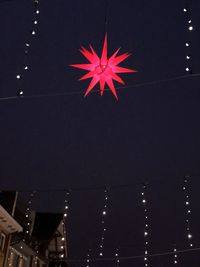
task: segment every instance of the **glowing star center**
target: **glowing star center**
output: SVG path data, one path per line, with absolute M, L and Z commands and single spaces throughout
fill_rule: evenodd
M 102 70 L 103 73 L 106 69 L 108 65 L 107 63 L 106 65 L 104 64 L 102 65 L 101 63 L 100 66 Z
M 117 100 L 118 98 L 115 87 L 113 81 L 114 80 L 118 82 L 123 85 L 126 83 L 122 79 L 117 73 L 124 73 L 137 72 L 134 70 L 118 66 L 120 63 L 130 56 L 130 54 L 126 53 L 119 55 L 117 55 L 120 49 L 118 49 L 109 59 L 107 56 L 107 33 L 105 36 L 102 53 L 101 57 L 98 56 L 90 44 L 90 51 L 82 47 L 80 51 L 86 58 L 90 62 L 87 64 L 74 64 L 70 66 L 74 66 L 72 67 L 83 69 L 89 72 L 79 79 L 82 80 L 92 78 L 90 83 L 85 94 L 85 96 L 93 89 L 99 81 L 100 87 L 100 92 L 101 96 L 103 95 L 105 88 L 106 83 Z

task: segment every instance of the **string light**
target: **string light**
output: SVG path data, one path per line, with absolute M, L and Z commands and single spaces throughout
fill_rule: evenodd
M 23 66 L 21 70 L 21 73 L 18 73 L 16 76 L 17 82 L 18 80 L 18 85 L 17 96 L 22 97 L 23 97 L 24 93 L 24 92 L 22 88 L 22 79 L 25 75 L 25 71 L 26 73 L 29 69 L 28 59 L 29 51 L 31 44 L 32 40 L 31 36 L 35 36 L 36 34 L 36 28 L 35 28 L 38 23 L 38 14 L 40 13 L 39 8 L 39 1 L 37 0 L 32 0 L 33 2 L 33 24 L 32 29 L 30 32 L 31 37 L 30 35 L 29 37 L 30 41 L 29 42 L 25 42 L 24 58 L 24 62 Z
M 64 206 L 64 210 L 63 217 L 62 226 L 63 236 L 61 237 L 61 241 L 60 252 L 61 250 L 60 258 L 63 258 L 67 256 L 67 249 L 66 232 L 66 219 L 68 218 L 69 212 L 69 201 L 70 193 L 68 190 L 65 194 Z
M 174 251 L 173 257 L 173 261 L 174 265 L 177 265 L 178 263 L 178 258 L 177 249 L 175 245 L 174 248 L 173 253 Z
M 86 263 L 86 267 L 90 267 L 90 262 L 91 264 L 90 260 L 91 254 L 91 249 L 89 249 L 87 255 Z
M 187 27 L 187 39 L 191 41 L 191 33 L 194 29 L 194 26 L 192 25 L 191 12 L 190 8 L 187 2 L 187 7 L 186 5 L 183 9 L 184 14 L 185 12 L 185 19 Z M 192 74 L 192 70 L 191 63 L 192 65 L 191 58 L 191 46 L 189 41 L 186 41 L 185 45 L 186 47 L 186 65 L 185 69 L 186 73 L 188 73 Z
M 29 240 L 30 236 L 30 232 L 31 220 L 30 215 L 31 217 L 32 205 L 33 199 L 35 195 L 36 191 L 34 191 L 30 193 L 28 203 L 26 210 L 26 215 L 25 213 L 26 221 L 26 227 L 24 229 L 24 235 L 23 242 L 26 242 L 24 241 Z
M 190 225 L 191 217 L 191 204 L 189 188 L 189 182 L 190 178 L 189 176 L 185 176 L 183 186 L 184 200 L 185 206 L 186 220 L 185 218 L 186 226 L 186 232 L 188 243 L 190 247 L 193 247 L 193 243 L 192 240 L 193 238 Z
M 116 261 L 116 267 L 119 267 L 120 266 L 119 253 L 119 248 L 117 248 L 115 253 Z
M 148 258 L 149 240 L 149 226 L 148 211 L 147 198 L 146 194 L 147 186 L 146 184 L 143 184 L 142 191 L 141 196 L 142 194 L 142 202 L 144 213 L 144 256 L 143 258 L 144 262 L 144 266 L 147 267 L 149 266 L 148 262 Z
M 100 241 L 99 250 L 99 256 L 101 257 L 103 256 L 104 242 L 105 237 L 105 233 L 107 230 L 106 226 L 105 225 L 106 218 L 107 214 L 107 210 L 108 204 L 107 206 L 108 200 L 108 191 L 106 188 L 104 191 L 104 204 L 103 209 L 101 213 L 101 222 L 102 232 Z

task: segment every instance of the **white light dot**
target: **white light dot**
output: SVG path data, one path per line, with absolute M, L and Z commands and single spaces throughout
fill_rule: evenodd
M 101 252 L 100 251 L 99 256 L 103 256 L 103 253 Z
M 190 56 L 188 55 L 187 54 L 186 59 L 190 59 Z
M 189 43 L 187 41 L 185 44 L 186 47 L 189 47 Z
M 17 75 L 16 78 L 19 79 L 22 77 L 19 75 Z
M 146 232 L 145 230 L 144 235 L 147 236 L 148 234 L 147 230 Z
M 38 10 L 36 10 L 36 14 L 39 14 L 41 12 Z
M 186 67 L 186 71 L 189 72 L 190 71 L 189 67 Z
M 102 211 L 104 212 L 101 214 L 106 215 L 106 211 Z
M 37 34 L 36 33 L 33 29 L 32 34 L 33 35 Z
M 188 238 L 191 239 L 192 237 L 192 235 L 190 234 L 188 234 Z
M 189 26 L 188 30 L 189 28 L 189 31 L 192 31 L 194 29 L 193 26 Z
M 35 26 L 38 22 L 36 19 L 34 22 Z
M 187 12 L 187 9 L 185 8 L 184 7 L 183 12 Z

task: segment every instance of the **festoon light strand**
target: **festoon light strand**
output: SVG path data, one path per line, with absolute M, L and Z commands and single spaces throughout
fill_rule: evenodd
M 191 34 L 194 29 L 193 22 L 191 17 L 192 13 L 191 11 L 191 7 L 188 0 L 187 2 L 186 0 L 183 10 L 183 12 L 185 16 L 186 28 L 186 40 L 185 44 L 186 52 L 185 58 L 186 56 L 186 65 L 185 69 L 186 73 L 192 74 L 192 52 Z
M 120 263 L 119 256 L 120 258 L 119 253 L 119 248 L 117 248 L 115 253 L 116 261 L 116 262 L 115 266 L 118 267 L 120 266 Z
M 104 204 L 103 208 L 101 212 L 101 222 L 102 232 L 100 241 L 99 250 L 99 256 L 101 257 L 103 256 L 104 246 L 105 234 L 107 230 L 106 225 L 106 218 L 108 211 L 108 190 L 107 187 L 104 191 Z
M 39 0 L 32 0 L 33 2 L 33 17 L 32 28 L 29 33 L 29 35 L 25 43 L 24 50 L 24 62 L 20 72 L 16 74 L 16 78 L 18 82 L 17 96 L 22 97 L 24 94 L 23 83 L 22 81 L 28 70 L 29 72 L 30 68 L 30 67 L 28 63 L 28 58 L 30 50 L 32 44 L 33 36 L 34 38 L 37 33 L 37 30 L 38 20 L 40 12 L 39 5 Z
M 88 249 L 88 251 L 86 261 L 86 267 L 90 267 L 91 265 L 91 260 L 90 262 L 91 256 L 91 249 Z
M 173 261 L 174 265 L 177 265 L 178 263 L 178 258 L 177 249 L 175 245 L 173 250 L 174 252 L 173 257 Z
M 32 208 L 33 198 L 35 197 L 36 191 L 32 191 L 29 196 L 28 203 L 27 205 L 25 217 L 26 217 L 26 227 L 24 229 L 24 233 L 23 242 L 26 242 L 24 241 L 29 240 L 30 236 L 31 232 L 30 234 L 31 222 L 31 216 Z
M 63 236 L 61 237 L 61 241 L 60 252 L 61 250 L 60 258 L 66 258 L 67 256 L 67 234 L 66 230 L 67 226 L 66 227 L 67 221 L 68 216 L 69 218 L 69 201 L 70 193 L 68 190 L 65 194 L 64 206 L 64 210 L 62 224 Z
M 184 177 L 183 186 L 184 199 L 185 209 L 185 217 L 186 233 L 189 246 L 189 247 L 193 247 L 193 238 L 191 230 L 191 204 L 190 193 L 190 189 L 189 184 L 190 176 L 186 176 Z
M 142 198 L 142 204 L 144 212 L 144 259 L 144 265 L 145 267 L 149 266 L 149 260 L 148 256 L 149 252 L 149 222 L 148 211 L 147 194 L 147 185 L 146 183 L 142 185 L 142 194 L 141 192 Z

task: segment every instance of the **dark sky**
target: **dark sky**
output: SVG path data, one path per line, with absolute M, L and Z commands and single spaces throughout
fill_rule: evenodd
M 30 70 L 24 78 L 21 87 L 24 92 L 24 99 L 0 101 L 0 186 L 4 189 L 19 189 L 23 190 L 40 189 L 61 189 L 69 187 L 83 188 L 110 185 L 132 184 L 129 188 L 113 190 L 111 194 L 113 214 L 109 218 L 113 231 L 108 240 L 108 247 L 114 247 L 122 243 L 124 255 L 141 253 L 142 239 L 140 235 L 142 217 L 139 203 L 140 185 L 147 177 L 151 186 L 152 210 L 154 217 L 154 237 L 155 251 L 174 242 L 172 236 L 177 232 L 182 221 L 181 213 L 180 192 L 181 177 L 186 174 L 199 174 L 200 127 L 199 123 L 200 107 L 199 77 L 190 77 L 146 86 L 132 87 L 138 84 L 186 75 L 186 54 L 185 41 L 191 41 L 192 67 L 193 74 L 200 73 L 199 52 L 200 3 L 194 0 L 190 2 L 191 12 L 188 13 L 196 30 L 188 35 L 186 15 L 183 13 L 184 1 L 134 0 L 92 1 L 41 0 L 39 22 L 36 30 L 36 36 L 30 41 L 30 31 L 32 27 L 32 2 L 25 0 L 16 0 L 4 1 L 0 0 L 0 97 L 15 96 L 20 87 L 15 77 L 21 70 L 24 60 L 24 46 L 27 39 L 31 44 L 30 52 L 27 58 Z M 119 98 L 118 103 L 109 90 L 101 98 L 97 92 L 89 94 L 87 98 L 83 97 L 89 81 L 80 82 L 76 81 L 85 72 L 69 67 L 69 64 L 86 62 L 78 50 L 83 44 L 86 48 L 90 43 L 100 54 L 105 32 L 105 17 L 107 13 L 107 23 L 109 55 L 121 46 L 121 52 L 132 52 L 131 56 L 125 61 L 123 66 L 138 69 L 137 73 L 122 75 L 128 87 L 117 91 Z M 98 224 L 98 207 L 101 207 L 102 191 L 86 191 L 75 192 L 73 196 L 74 209 L 71 224 L 72 233 L 71 248 L 78 248 L 71 253 L 76 257 L 80 257 L 98 234 L 98 230 L 89 233 L 89 229 L 98 229 L 93 226 Z M 198 213 L 198 192 L 194 192 L 194 208 L 196 212 L 196 226 L 200 220 Z M 193 179 L 194 191 L 200 186 L 199 176 Z M 59 194 L 54 191 L 53 196 L 46 193 L 46 199 L 55 199 Z M 60 94 L 62 96 L 29 97 L 33 96 Z M 51 206 L 56 210 L 60 199 Z M 171 213 L 175 224 L 169 224 Z M 184 236 L 177 234 L 180 243 Z M 142 263 L 130 262 L 138 266 Z M 160 234 L 165 232 L 165 238 Z

